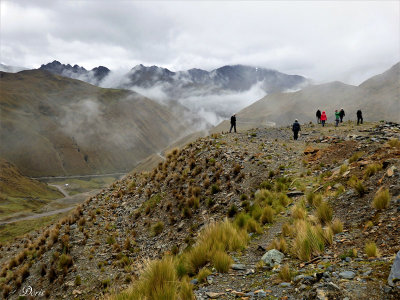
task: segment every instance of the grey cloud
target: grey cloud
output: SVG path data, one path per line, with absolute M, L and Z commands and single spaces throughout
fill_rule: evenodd
M 383 71 L 400 60 L 399 1 L 376 1 L 315 1 L 305 2 L 259 1 L 205 2 L 195 1 L 181 2 L 165 1 L 161 2 L 121 1 L 1 1 L 1 63 L 34 67 L 56 59 L 65 63 L 78 64 L 90 69 L 99 65 L 105 65 L 111 69 L 134 66 L 139 63 L 167 67 L 175 71 L 196 67 L 210 70 L 228 64 L 246 64 L 276 69 L 285 73 L 298 74 L 320 81 L 342 80 L 347 83 L 357 84 L 372 74 Z

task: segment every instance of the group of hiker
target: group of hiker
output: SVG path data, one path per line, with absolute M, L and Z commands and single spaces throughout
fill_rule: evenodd
M 319 108 L 316 113 L 317 123 L 322 125 L 324 127 L 327 120 L 327 116 L 325 111 L 321 112 Z M 343 122 L 343 119 L 345 115 L 345 112 L 343 108 L 339 109 L 341 111 L 335 110 L 335 127 L 336 127 L 341 123 Z M 292 130 L 294 134 L 294 140 L 298 140 L 298 134 L 301 129 L 300 125 L 297 119 L 296 119 L 294 123 L 292 125 Z M 236 131 L 236 116 L 235 114 L 231 116 L 230 124 L 231 124 L 229 132 L 231 132 L 233 128 L 235 133 Z M 357 125 L 362 124 L 363 124 L 362 110 L 357 110 Z
M 317 123 L 322 125 L 324 127 L 327 120 L 326 112 L 324 111 L 321 112 L 319 108 L 316 113 Z M 335 126 L 337 127 L 340 121 L 341 124 L 345 115 L 345 112 L 343 108 L 341 108 L 340 111 L 336 110 L 335 111 Z M 363 122 L 362 111 L 358 109 L 357 114 L 357 125 L 364 123 Z

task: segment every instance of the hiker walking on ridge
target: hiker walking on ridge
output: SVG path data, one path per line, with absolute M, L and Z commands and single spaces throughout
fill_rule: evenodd
M 233 127 L 234 129 L 235 134 L 236 132 L 236 116 L 235 114 L 231 116 L 230 124 L 231 124 L 229 132 L 231 133 Z
M 316 113 L 317 123 L 318 124 L 322 123 L 321 122 L 321 111 L 318 109 Z
M 294 134 L 294 140 L 297 140 L 298 138 L 298 132 L 301 130 L 300 125 L 298 122 L 298 120 L 296 119 L 292 126 L 292 130 Z
M 338 126 L 340 119 L 340 111 L 339 113 L 336 109 L 335 112 L 335 120 L 336 124 L 335 122 L 335 127 L 339 127 Z
M 321 115 L 321 121 L 323 128 L 325 125 L 325 123 L 327 120 L 326 112 L 324 110 Z
M 359 109 L 357 112 L 357 125 L 361 124 L 360 123 L 360 121 L 362 125 L 363 123 L 362 111 Z
M 344 122 L 343 121 L 343 117 L 345 116 L 345 113 L 343 108 L 342 107 L 339 113 L 340 117 L 340 123 Z

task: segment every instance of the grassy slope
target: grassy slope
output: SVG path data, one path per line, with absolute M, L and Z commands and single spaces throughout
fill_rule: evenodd
M 29 211 L 38 208 L 53 199 L 64 197 L 60 192 L 49 187 L 45 184 L 22 175 L 15 166 L 0 158 L 0 216 L 6 215 L 12 213 L 22 211 Z

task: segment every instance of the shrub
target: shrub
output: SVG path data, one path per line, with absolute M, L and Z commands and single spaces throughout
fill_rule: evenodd
M 261 222 L 262 224 L 271 223 L 273 222 L 274 214 L 275 213 L 273 208 L 268 205 L 266 206 L 265 206 L 262 212 L 261 218 Z
M 290 282 L 292 280 L 293 274 L 288 264 L 284 264 L 286 265 L 282 266 L 278 274 L 278 276 L 282 281 L 286 282 Z
M 334 234 L 341 233 L 343 230 L 343 224 L 340 220 L 335 218 L 332 223 L 331 226 L 332 230 Z
M 369 257 L 377 257 L 378 255 L 378 250 L 376 244 L 373 242 L 367 242 L 365 246 L 365 252 L 368 258 Z
M 158 222 L 151 227 L 152 236 L 156 236 L 160 234 L 163 231 L 164 227 L 164 223 L 161 221 Z
M 227 254 L 223 251 L 217 251 L 213 254 L 212 259 L 212 261 L 214 266 L 218 272 L 225 273 L 228 271 L 233 262 L 232 258 Z
M 331 206 L 326 201 L 322 201 L 320 205 L 317 207 L 316 212 L 316 216 L 322 224 L 325 224 L 331 222 L 333 214 L 333 210 Z
M 388 189 L 383 189 L 379 191 L 378 191 L 375 196 L 373 200 L 372 205 L 375 209 L 380 210 L 382 210 L 388 207 L 388 204 L 389 206 L 391 196 L 390 195 Z

